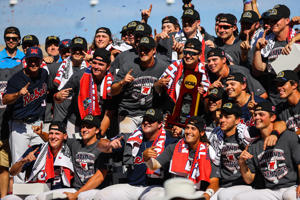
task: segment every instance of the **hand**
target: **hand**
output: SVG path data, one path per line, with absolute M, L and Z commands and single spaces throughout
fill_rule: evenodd
M 204 90 L 204 86 L 201 82 L 200 85 L 197 89 L 199 94 L 201 95 L 205 94 L 206 91 Z
M 152 5 L 151 3 L 149 9 L 144 10 L 143 9 L 141 13 L 142 21 L 143 19 L 146 24 L 147 22 L 147 21 L 151 14 L 152 9 Z
M 211 48 L 215 48 L 215 45 L 213 41 L 209 40 L 207 40 L 206 42 L 205 40 L 205 45 Z
M 298 185 L 296 189 L 296 197 L 299 198 L 300 198 L 300 186 Z
M 156 146 L 152 146 L 154 147 L 151 147 L 147 149 L 143 152 L 143 158 L 146 163 L 150 158 L 156 158 L 158 154 L 157 153 L 155 150 Z
M 44 62 L 45 62 L 49 64 L 54 62 L 54 58 L 51 56 L 47 56 L 43 58 Z
M 32 161 L 36 160 L 36 158 L 34 154 L 35 154 L 35 153 L 39 148 L 38 146 L 34 151 L 30 152 L 23 160 L 23 162 L 28 163 L 28 162 L 32 162 Z
M 266 35 L 266 34 L 268 30 L 265 30 L 263 36 L 260 38 L 258 40 L 256 44 L 256 50 L 260 51 L 261 49 L 265 48 L 268 43 L 269 42 L 265 39 Z
M 131 75 L 133 71 L 133 69 L 130 69 L 128 73 L 126 75 L 122 81 L 126 83 L 124 84 L 131 83 L 133 80 L 134 82 L 134 77 Z
M 254 93 L 252 91 L 251 94 L 251 99 L 248 104 L 248 108 L 249 112 L 253 114 L 254 112 L 255 107 L 257 104 L 255 101 L 254 97 Z
M 182 53 L 184 48 L 184 44 L 180 43 L 175 40 L 175 36 L 174 35 L 172 36 L 173 44 L 172 49 L 178 53 L 179 54 L 181 54 Z
M 163 39 L 170 38 L 168 34 L 169 33 L 163 32 L 162 32 L 158 34 L 157 33 L 156 29 L 154 29 L 154 35 L 155 37 L 154 38 L 157 43 L 161 40 L 159 39 Z
M 85 55 L 84 60 L 89 61 L 93 59 L 93 55 L 88 54 L 87 52 L 83 51 L 84 55 Z
M 216 88 L 220 87 L 223 88 L 224 87 L 221 81 L 222 77 L 220 76 L 217 80 L 210 85 L 210 90 L 212 88 Z
M 240 44 L 240 49 L 241 47 L 242 52 L 248 52 L 251 48 L 249 41 L 249 33 L 247 33 L 246 36 L 246 40 L 244 41 Z
M 182 128 L 177 126 L 173 126 L 172 131 L 171 130 L 172 137 L 177 138 L 181 138 L 182 136 L 182 131 L 183 129 Z
M 66 194 L 68 199 L 69 200 L 76 200 L 78 196 L 78 194 L 77 193 L 65 192 L 63 193 Z
M 210 200 L 210 196 L 204 192 L 203 195 L 205 199 L 206 200 Z
M 109 143 L 109 149 L 115 149 L 122 148 L 121 140 L 123 139 L 123 136 L 122 136 L 118 138 L 113 140 Z
M 299 25 L 300 23 L 300 16 L 296 16 L 292 18 L 290 22 L 291 25 Z
M 59 101 L 63 101 L 67 98 L 68 98 L 70 94 L 70 90 L 71 92 L 72 88 L 65 88 L 67 89 L 63 89 L 58 92 L 56 96 L 56 97 Z
M 28 88 L 30 84 L 30 82 L 28 82 L 18 93 L 19 96 L 27 96 L 25 95 L 29 94 Z
M 247 145 L 245 149 L 240 155 L 239 159 L 239 163 L 245 163 L 246 161 L 247 160 L 252 158 L 254 156 L 248 152 L 249 145 Z
M 275 135 L 270 135 L 265 138 L 263 150 L 265 150 L 267 146 L 272 146 L 276 145 L 276 143 L 278 139 L 279 138 Z
M 170 77 L 169 79 L 168 75 L 165 75 L 165 76 L 158 80 L 156 85 L 160 86 L 161 87 L 167 87 L 170 81 Z
M 43 126 L 43 122 L 41 122 L 40 126 L 34 126 L 33 124 L 32 128 L 33 132 L 34 132 L 38 135 L 40 135 L 38 136 L 42 135 Z
M 282 54 L 285 55 L 291 54 L 290 53 L 292 49 L 292 46 L 293 42 L 289 42 L 282 50 Z
M 0 139 L 0 150 L 2 148 L 3 144 L 3 143 Z

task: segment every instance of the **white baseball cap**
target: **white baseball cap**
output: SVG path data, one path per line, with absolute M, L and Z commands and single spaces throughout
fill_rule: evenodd
M 203 195 L 203 191 L 196 191 L 196 187 L 194 183 L 190 180 L 186 178 L 181 178 L 177 177 L 179 178 L 173 178 L 168 180 L 164 183 L 164 187 L 165 193 L 163 198 L 161 199 L 166 200 L 170 200 L 174 198 L 182 198 L 191 200 L 196 199 L 198 199 L 197 200 L 201 198 L 205 199 Z

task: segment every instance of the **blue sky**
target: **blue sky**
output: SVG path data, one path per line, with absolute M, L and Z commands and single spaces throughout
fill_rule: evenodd
M 182 12 L 182 0 L 175 0 L 175 3 L 169 7 L 164 0 L 100 0 L 98 5 L 91 7 L 88 0 L 18 0 L 18 4 L 13 7 L 9 7 L 9 0 L 0 0 L 0 44 L 4 44 L 3 37 L 4 29 L 8 26 L 17 26 L 20 30 L 22 36 L 29 34 L 35 34 L 39 39 L 42 45 L 48 35 L 58 35 L 61 39 L 72 38 L 76 35 L 85 37 L 89 43 L 92 41 L 95 31 L 98 27 L 105 26 L 110 28 L 113 34 L 118 38 L 120 29 L 130 21 L 135 20 L 140 20 L 140 10 L 148 8 L 151 2 L 153 5 L 152 13 L 148 23 L 159 31 L 161 27 L 161 19 L 166 16 L 172 15 L 180 19 Z M 214 35 L 214 19 L 217 14 L 221 12 L 233 13 L 239 19 L 242 12 L 242 0 L 193 0 L 192 2 L 200 13 L 201 19 L 201 24 L 209 33 Z M 277 4 L 286 4 L 291 10 L 291 16 L 300 15 L 300 5 L 299 0 L 257 0 L 259 5 L 259 9 L 261 13 Z

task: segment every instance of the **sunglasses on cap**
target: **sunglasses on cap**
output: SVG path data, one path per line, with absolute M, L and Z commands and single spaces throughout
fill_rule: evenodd
M 5 37 L 6 42 L 7 41 L 10 41 L 11 40 L 15 42 L 18 41 L 19 38 L 17 37 Z
M 227 30 L 233 27 L 234 26 L 228 25 L 218 25 L 218 28 L 221 29 Z
M 199 52 L 195 52 L 186 50 L 183 50 L 183 54 L 186 56 L 187 55 L 194 56 L 199 55 Z

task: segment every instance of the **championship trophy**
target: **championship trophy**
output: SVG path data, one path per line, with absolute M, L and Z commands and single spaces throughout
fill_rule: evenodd
M 184 69 L 184 74 L 183 81 L 181 84 L 179 95 L 179 96 L 173 110 L 173 114 L 169 115 L 166 121 L 166 125 L 165 125 L 167 129 L 171 129 L 174 125 L 181 127 L 185 127 L 188 118 L 193 116 L 197 116 L 199 105 L 200 98 L 200 94 L 198 91 L 198 87 L 200 86 L 202 79 L 202 74 L 193 70 Z

